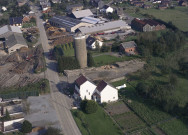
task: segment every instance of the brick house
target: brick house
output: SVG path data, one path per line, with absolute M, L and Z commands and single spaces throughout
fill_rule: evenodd
M 119 46 L 119 51 L 129 56 L 129 55 L 133 55 L 136 54 L 136 46 L 137 46 L 135 42 L 133 41 L 128 41 L 130 42 L 125 42 L 121 43 L 120 48 Z

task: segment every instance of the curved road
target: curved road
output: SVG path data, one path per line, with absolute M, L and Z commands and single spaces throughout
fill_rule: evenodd
M 36 8 L 33 8 L 33 10 L 38 13 L 36 13 L 37 25 L 39 29 L 40 33 L 40 37 L 42 45 L 44 51 L 47 69 L 45 73 L 45 77 L 49 80 L 51 92 L 52 101 L 58 117 L 59 121 L 61 125 L 62 131 L 64 135 L 81 135 L 80 131 L 77 126 L 74 120 L 70 111 L 71 107 L 71 102 L 69 98 L 65 95 L 61 93 L 58 89 L 60 82 L 58 74 L 56 70 L 56 62 L 48 59 L 48 55 L 50 48 L 46 34 L 43 24 L 43 20 L 40 18 L 41 14 Z

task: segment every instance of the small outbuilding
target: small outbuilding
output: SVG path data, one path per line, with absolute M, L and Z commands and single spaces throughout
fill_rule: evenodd
M 128 41 L 130 42 L 125 42 L 121 43 L 120 48 L 119 46 L 119 51 L 127 55 L 134 55 L 136 52 L 136 46 L 137 46 L 135 42 L 133 41 Z

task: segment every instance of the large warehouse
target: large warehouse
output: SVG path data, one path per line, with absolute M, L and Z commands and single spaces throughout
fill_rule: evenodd
M 49 18 L 49 22 L 52 26 L 61 27 L 59 28 L 64 28 L 69 32 L 75 32 L 75 30 L 81 27 L 90 26 L 93 24 L 86 23 L 76 19 L 65 16 L 55 16 L 53 17 L 50 19 Z
M 114 32 L 120 30 L 128 30 L 132 28 L 129 26 L 128 25 L 125 21 L 119 20 L 116 21 L 113 21 L 105 23 L 92 25 L 93 26 L 88 26 L 79 28 L 79 31 L 83 34 L 87 34 L 102 33 L 109 33 Z

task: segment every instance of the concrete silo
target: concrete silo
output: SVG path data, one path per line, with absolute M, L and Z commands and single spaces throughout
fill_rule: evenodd
M 78 61 L 81 68 L 83 68 L 87 67 L 87 56 L 86 41 L 86 36 L 85 36 L 80 33 L 78 35 L 77 33 L 74 37 L 74 42 L 75 56 Z

